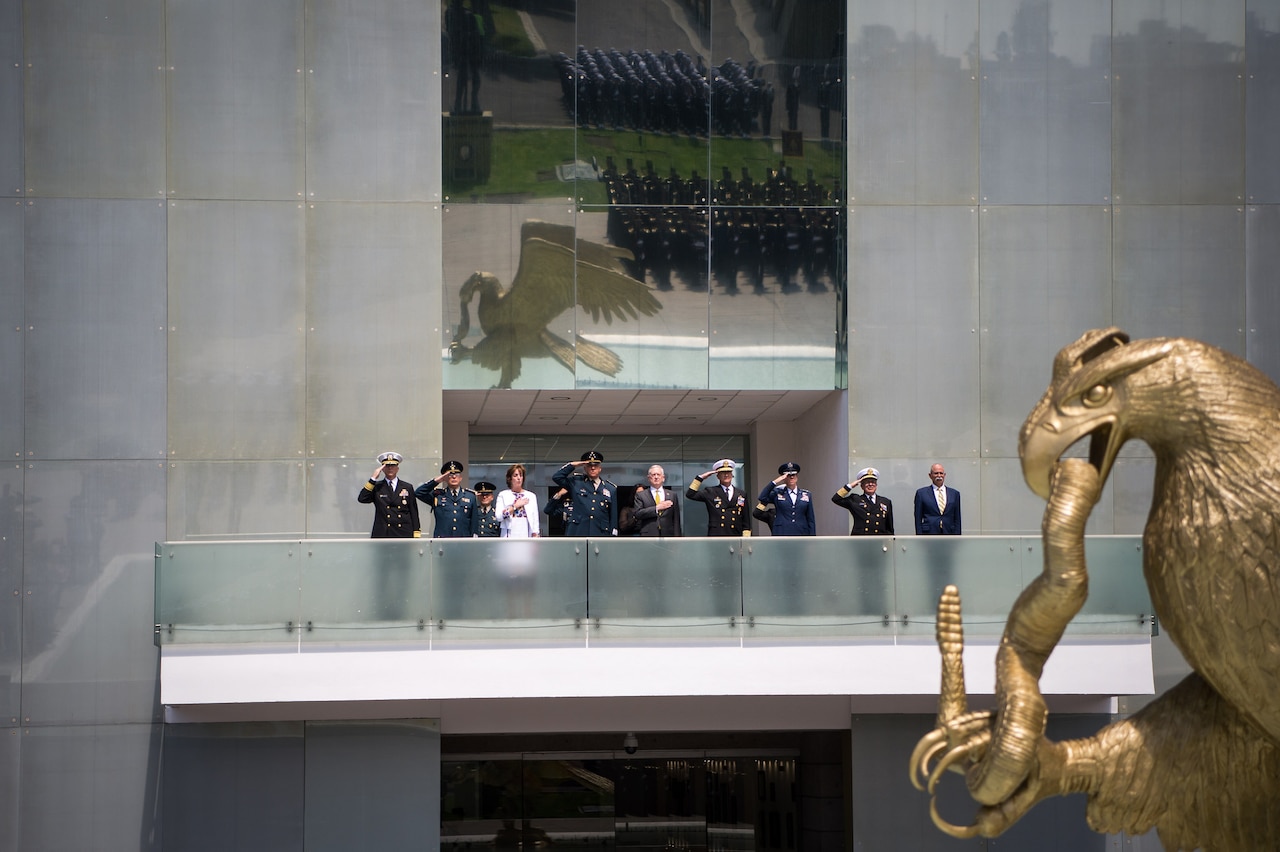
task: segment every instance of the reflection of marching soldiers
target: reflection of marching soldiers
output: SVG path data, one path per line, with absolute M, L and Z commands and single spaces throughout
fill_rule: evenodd
M 726 165 L 712 188 L 695 170 L 685 180 L 673 169 L 662 179 L 650 160 L 641 174 L 629 158 L 623 172 L 609 156 L 601 173 L 610 203 L 608 231 L 611 242 L 631 250 L 639 273 L 651 272 L 659 288 L 668 288 L 671 270 L 689 270 L 693 273 L 708 268 L 708 251 L 713 272 L 732 289 L 736 288 L 737 273 L 743 270 L 757 291 L 763 291 L 765 268 L 770 267 L 788 282 L 801 271 L 812 286 L 824 275 L 838 281 L 843 255 L 842 191 L 838 179 L 831 188 L 817 181 L 811 169 L 801 184 L 784 162 L 767 169 L 759 182 L 745 165 L 737 179 Z M 715 203 L 708 212 L 708 190 Z

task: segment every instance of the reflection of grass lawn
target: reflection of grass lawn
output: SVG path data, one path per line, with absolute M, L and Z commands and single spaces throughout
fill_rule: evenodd
M 496 3 L 491 3 L 490 7 L 493 15 L 495 32 L 492 36 L 491 44 L 493 48 L 513 56 L 524 57 L 532 57 L 536 53 L 516 10 Z
M 685 180 L 696 169 L 701 176 L 716 180 L 727 165 L 735 180 L 740 178 L 745 165 L 757 183 L 766 179 L 766 169 L 785 161 L 797 182 L 805 182 L 808 169 L 813 169 L 815 180 L 831 189 L 837 178 L 843 183 L 844 149 L 839 143 L 822 144 L 806 141 L 804 157 L 783 158 L 774 141 L 759 139 L 695 139 L 623 131 L 556 129 L 496 129 L 494 134 L 490 178 L 484 185 L 446 182 L 446 193 L 455 201 L 472 197 L 494 200 L 576 199 L 583 204 L 607 203 L 603 184 L 597 181 L 581 181 L 577 187 L 557 179 L 555 166 L 579 160 L 590 164 L 594 155 L 601 170 L 611 155 L 619 171 L 625 171 L 628 157 L 642 175 L 651 160 L 659 176 L 665 178 L 672 168 Z

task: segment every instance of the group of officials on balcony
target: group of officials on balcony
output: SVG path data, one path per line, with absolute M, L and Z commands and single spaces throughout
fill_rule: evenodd
M 527 471 L 522 464 L 511 465 L 506 474 L 507 488 L 496 495 L 494 483 L 479 481 L 473 490 L 462 486 L 463 463 L 451 460 L 442 466 L 440 476 L 416 487 L 399 478 L 400 453 L 388 452 L 378 455 L 379 466 L 358 493 L 358 501 L 376 506 L 371 538 L 421 537 L 418 501 L 430 506 L 435 522 L 433 537 L 540 537 L 537 496 L 523 487 Z M 620 529 L 646 537 L 678 537 L 683 535 L 677 491 L 665 486 L 665 470 L 657 463 L 648 469 L 647 483 L 623 490 L 601 475 L 604 457 L 595 450 L 559 468 L 552 477 L 559 490 L 544 509 L 545 515 L 562 517 L 567 537 L 617 536 Z M 685 491 L 685 498 L 703 503 L 708 513 L 707 536 L 751 536 L 750 518 L 766 522 L 775 536 L 816 536 L 812 492 L 798 487 L 799 464 L 787 461 L 778 467 L 778 476 L 765 485 L 753 506 L 733 481 L 737 464 L 731 459 L 721 459 L 709 470 L 696 476 Z M 868 466 L 831 497 L 832 502 L 847 509 L 852 517 L 851 535 L 895 535 L 892 501 L 877 494 L 879 472 Z M 916 535 L 961 535 L 960 492 L 945 485 L 944 466 L 934 463 L 929 474 L 931 484 L 915 492 L 913 511 Z M 704 488 L 705 480 L 715 475 L 718 484 Z

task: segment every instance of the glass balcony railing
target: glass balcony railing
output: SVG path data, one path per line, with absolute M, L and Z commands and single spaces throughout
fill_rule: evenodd
M 155 632 L 157 644 L 256 644 L 328 647 L 364 642 L 418 643 L 431 647 L 571 645 L 825 643 L 933 635 L 935 603 L 945 584 L 956 584 L 961 591 L 966 632 L 998 636 L 1018 593 L 1043 569 L 1040 538 L 967 536 L 962 538 L 799 538 L 330 540 L 160 543 L 156 546 Z M 1077 634 L 1142 634 L 1154 631 L 1152 609 L 1141 572 L 1141 539 L 1135 536 L 1105 536 L 1086 539 L 1091 595 L 1067 632 Z

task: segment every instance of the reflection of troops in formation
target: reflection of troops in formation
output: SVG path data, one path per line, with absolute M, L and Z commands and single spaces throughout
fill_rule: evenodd
M 371 538 L 420 538 L 419 516 L 412 484 L 398 478 L 399 466 L 403 456 L 394 452 L 384 452 L 377 457 L 379 466 L 357 494 L 358 502 L 375 505 L 375 511 Z
M 708 517 L 707 536 L 718 537 L 729 536 L 734 537 L 751 535 L 749 511 L 750 507 L 747 496 L 740 488 L 735 488 L 733 482 L 735 463 L 730 459 L 723 459 L 716 462 L 713 470 L 697 475 L 686 490 L 686 499 L 703 503 L 707 509 Z M 718 485 L 704 487 L 704 481 L 713 474 L 718 478 Z
M 479 504 L 477 510 L 477 536 L 482 537 L 501 537 L 501 520 L 496 513 L 494 503 L 494 498 L 496 487 L 493 483 L 483 481 L 476 483 L 474 490 Z
M 567 463 L 556 471 L 552 478 L 555 484 L 567 490 L 572 504 L 571 513 L 566 526 L 566 537 L 614 536 L 618 535 L 618 514 L 619 506 L 617 488 L 612 482 L 600 476 L 603 457 L 599 452 L 590 451 L 583 454 L 579 461 Z M 575 468 L 582 468 L 582 472 L 575 472 Z
M 832 496 L 832 502 L 846 508 L 852 516 L 851 535 L 895 535 L 894 528 L 892 504 L 890 500 L 877 494 L 878 480 L 878 470 L 868 467 L 859 471 L 853 483 L 846 484 Z M 861 486 L 862 494 L 853 494 L 854 485 Z
M 681 50 L 670 52 L 602 50 L 579 46 L 573 58 L 561 52 L 554 59 L 561 85 L 563 100 L 578 126 L 706 136 L 710 131 L 726 136 L 748 136 L 756 129 L 757 120 L 764 135 L 769 135 L 773 100 L 773 85 L 764 79 L 753 60 L 744 67 L 730 57 L 718 66 L 707 67 L 701 56 L 693 57 Z
M 460 461 L 448 461 L 441 467 L 441 476 L 421 484 L 414 493 L 418 499 L 431 506 L 435 520 L 432 538 L 474 537 L 478 534 L 478 502 L 475 492 L 461 486 L 463 467 Z
M 641 273 L 649 269 L 663 286 L 661 269 L 706 269 L 709 245 L 715 248 L 713 264 L 718 276 L 733 282 L 739 269 L 746 269 L 759 290 L 763 288 L 764 266 L 769 265 L 788 281 L 801 263 L 810 282 L 825 274 L 838 280 L 843 256 L 842 190 L 838 179 L 831 189 L 816 180 L 811 169 L 802 184 L 783 161 L 767 171 L 759 183 L 745 165 L 737 179 L 726 165 L 713 186 L 695 170 L 684 180 L 672 168 L 666 178 L 660 178 L 651 160 L 642 175 L 629 158 L 622 172 L 610 156 L 601 174 L 610 203 L 608 231 L 611 242 L 629 248 Z M 708 218 L 708 191 L 713 202 Z

